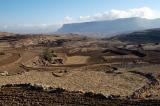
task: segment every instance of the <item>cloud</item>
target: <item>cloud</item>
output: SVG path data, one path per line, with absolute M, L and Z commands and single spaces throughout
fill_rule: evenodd
M 90 19 L 93 20 L 108 20 L 120 18 L 123 18 L 136 17 L 151 19 L 156 18 L 156 11 L 148 7 L 144 7 L 140 8 L 137 8 L 125 10 L 118 10 L 112 9 L 114 10 L 107 11 L 103 13 L 99 13 L 95 15 Z
M 69 23 L 74 21 L 75 20 L 71 17 L 69 16 L 65 16 L 67 17 L 64 17 L 63 23 Z
M 79 19 L 82 20 L 89 20 L 93 17 L 89 16 L 80 16 Z
M 140 8 L 135 8 L 126 10 L 122 10 L 112 9 L 112 10 L 101 13 L 98 13 L 92 16 L 80 16 L 79 18 L 75 19 L 71 17 L 68 16 L 64 18 L 69 21 L 65 21 L 70 23 L 79 22 L 95 21 L 104 20 L 111 20 L 121 18 L 139 17 L 142 18 L 153 19 L 158 17 L 159 12 L 156 11 L 148 7 L 142 7 Z

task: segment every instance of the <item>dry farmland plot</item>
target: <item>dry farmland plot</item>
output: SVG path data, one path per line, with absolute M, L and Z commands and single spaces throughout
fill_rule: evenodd
M 20 57 L 20 54 L 16 53 L 12 53 L 11 55 L 4 59 L 1 59 L 0 64 L 0 66 L 2 66 L 10 64 L 15 62 L 19 60 L 17 59 L 20 59 L 21 55 Z
M 146 82 L 147 84 L 147 79 L 144 78 L 140 76 L 129 73 L 126 73 L 118 75 L 111 74 L 107 74 L 103 72 L 87 71 L 82 72 L 80 71 L 76 71 L 72 70 L 74 71 L 68 73 L 68 74 L 61 77 L 59 77 L 53 76 L 51 72 L 43 72 L 33 71 L 27 72 L 21 75 L 10 76 L 6 76 L 0 77 L 0 83 L 6 85 L 4 84 L 13 83 L 24 83 L 41 84 L 54 87 L 61 87 L 71 91 L 92 91 L 96 93 L 102 93 L 105 95 L 111 95 L 109 94 L 117 95 L 126 96 L 130 94 L 139 87 L 142 87 Z
M 35 56 L 35 53 L 29 52 L 25 52 L 24 50 L 20 51 L 19 50 L 17 51 L 13 50 L 15 51 L 10 51 L 8 52 L 7 50 L 6 56 L 3 57 L 5 58 L 1 58 L 0 63 L 0 69 L 1 67 L 0 72 L 2 72 L 7 71 L 9 75 L 10 74 L 15 74 L 20 73 L 26 71 L 20 67 L 21 64 L 26 62 L 28 61 Z

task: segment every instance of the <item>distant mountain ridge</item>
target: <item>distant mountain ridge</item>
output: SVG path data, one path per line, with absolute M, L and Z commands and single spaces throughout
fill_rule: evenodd
M 58 33 L 99 33 L 116 34 L 120 33 L 131 32 L 141 30 L 156 28 L 160 28 L 160 19 L 151 19 L 139 18 L 135 17 L 133 18 L 123 18 L 114 20 L 98 21 L 89 22 L 79 23 L 64 24 L 57 32 Z
M 117 40 L 119 40 L 123 42 L 139 43 L 160 43 L 160 28 L 156 28 L 158 29 L 152 29 L 140 31 L 133 32 L 131 33 L 118 35 L 110 38 L 110 39 L 114 40 L 112 39 Z

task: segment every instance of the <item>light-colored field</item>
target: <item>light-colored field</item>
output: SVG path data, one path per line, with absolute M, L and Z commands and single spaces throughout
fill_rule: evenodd
M 0 55 L 0 59 L 2 59 L 0 61 L 4 61 L 3 60 L 8 58 L 13 55 L 10 53 L 6 53 L 2 52 L 2 54 L 4 55 Z M 3 53 L 4 53 L 5 54 L 3 54 Z
M 0 46 L 1 49 L 5 48 L 9 47 L 8 48 L 12 46 L 7 42 L 3 42 L 3 44 L 1 41 Z
M 87 64 L 88 60 L 90 57 L 88 56 L 70 56 L 72 57 L 67 57 L 67 59 L 65 63 L 66 64 Z
M 73 71 L 61 77 L 57 77 L 53 76 L 51 72 L 47 72 L 29 71 L 31 72 L 27 72 L 21 75 L 9 76 L 1 76 L 0 79 L 0 84 L 16 83 L 26 83 L 41 84 L 47 86 L 57 87 L 61 87 L 71 91 L 81 91 L 85 92 L 86 91 L 90 91 L 98 93 L 102 93 L 107 96 L 111 94 L 118 95 L 126 96 L 132 94 L 132 92 L 141 87 L 145 84 L 147 83 L 147 79 L 144 78 L 140 76 L 129 73 L 124 73 L 120 75 L 108 74 L 104 73 L 104 72 L 84 71 Z

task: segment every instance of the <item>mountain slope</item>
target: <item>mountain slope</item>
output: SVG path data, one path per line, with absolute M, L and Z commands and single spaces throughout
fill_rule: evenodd
M 141 31 L 134 32 L 126 34 L 122 34 L 111 38 L 112 39 L 117 39 L 121 41 L 125 41 L 135 43 L 159 43 L 160 41 L 160 28 L 158 29 L 153 29 Z
M 141 18 L 124 18 L 115 20 L 99 21 L 89 22 L 79 23 L 65 24 L 56 32 L 61 33 L 100 33 L 115 34 L 119 33 L 130 32 L 140 30 L 155 28 L 159 28 L 160 26 L 160 19 L 156 19 L 152 20 Z

